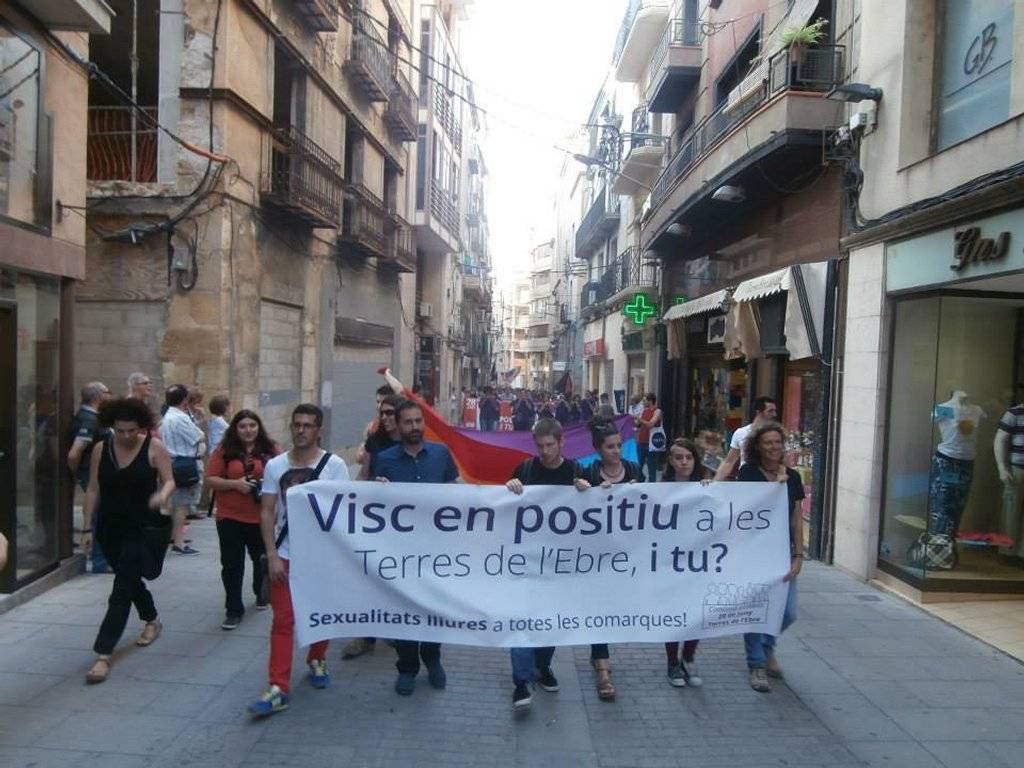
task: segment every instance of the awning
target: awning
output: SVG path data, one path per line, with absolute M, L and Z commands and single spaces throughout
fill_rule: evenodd
M 759 331 L 749 304 L 759 299 L 786 291 L 787 301 L 784 330 L 790 359 L 794 360 L 820 356 L 826 304 L 828 261 L 786 267 L 768 274 L 742 282 L 732 294 L 733 304 L 728 315 L 725 345 L 727 359 L 742 357 L 761 357 Z
M 663 316 L 663 321 L 677 320 L 702 314 L 722 310 L 722 305 L 729 297 L 729 289 L 723 289 L 696 299 L 672 306 Z

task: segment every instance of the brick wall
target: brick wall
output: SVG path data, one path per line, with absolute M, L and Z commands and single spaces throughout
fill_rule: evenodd
M 302 340 L 301 331 L 302 314 L 300 309 L 264 300 L 260 308 L 260 339 L 258 381 L 260 396 L 259 412 L 271 437 L 285 445 L 289 442 L 288 429 L 288 420 L 291 409 L 298 404 L 301 379 Z
M 164 387 L 160 354 L 166 318 L 166 304 L 162 301 L 88 301 L 77 303 L 75 311 L 75 395 L 86 381 L 101 380 L 116 394 L 124 394 L 127 389 L 127 376 L 134 371 L 141 371 L 149 375 L 154 384 L 154 392 L 160 397 Z

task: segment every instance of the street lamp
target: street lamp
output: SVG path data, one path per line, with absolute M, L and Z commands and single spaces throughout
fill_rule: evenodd
M 826 94 L 826 98 L 832 100 L 851 103 L 857 103 L 867 99 L 878 103 L 882 99 L 883 93 L 882 89 L 874 87 L 861 83 L 846 83 L 835 87 Z

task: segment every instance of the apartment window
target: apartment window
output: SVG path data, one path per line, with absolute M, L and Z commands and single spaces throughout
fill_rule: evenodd
M 431 70 L 430 52 L 431 48 L 431 37 L 430 22 L 424 19 L 421 23 L 419 66 L 420 81 L 419 94 L 419 102 L 421 107 L 426 107 L 429 103 L 429 74 Z
M 961 0 L 942 0 L 944 19 L 943 27 L 941 73 L 938 89 L 936 148 L 941 150 L 977 134 L 1007 119 L 1009 114 L 1013 44 L 1014 0 L 985 0 L 968 3 Z
M 40 141 L 39 130 L 41 81 L 40 76 L 41 58 L 39 50 L 0 23 L 0 214 L 31 224 L 41 223 L 37 204 L 41 191 L 37 178 L 37 163 Z
M 418 211 L 424 210 L 425 203 L 426 189 L 427 138 L 425 125 L 419 124 L 417 128 L 418 137 L 417 140 L 417 165 L 416 188 L 416 197 L 415 204 Z

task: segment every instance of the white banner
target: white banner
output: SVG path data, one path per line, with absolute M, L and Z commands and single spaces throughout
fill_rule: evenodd
M 790 566 L 786 485 L 777 483 L 681 483 L 631 484 L 580 492 L 571 487 L 533 486 L 518 497 L 500 486 L 320 481 L 290 488 L 287 499 L 291 550 L 290 581 L 298 639 L 302 645 L 329 638 L 369 636 L 489 646 L 534 646 L 694 639 L 754 631 L 778 634 L 787 593 L 783 578 Z

